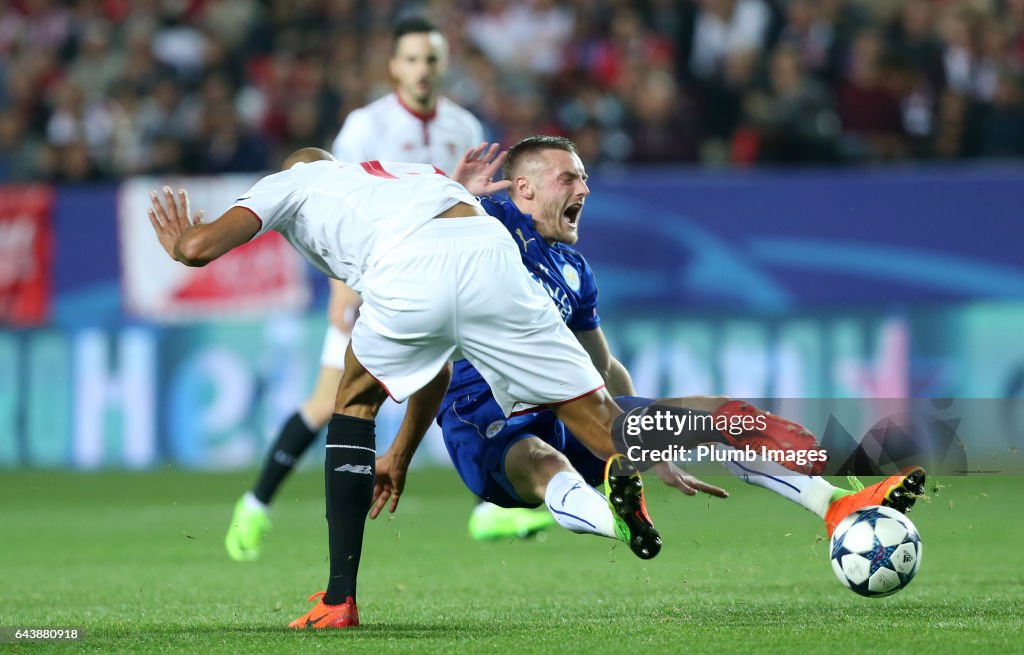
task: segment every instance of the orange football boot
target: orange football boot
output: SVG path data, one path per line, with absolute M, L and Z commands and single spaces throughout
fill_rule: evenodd
M 892 508 L 904 514 L 909 513 L 917 498 L 924 493 L 926 473 L 922 467 L 912 466 L 901 470 L 898 474 L 890 476 L 878 483 L 865 487 L 854 477 L 850 475 L 850 481 L 861 488 L 854 491 L 848 491 L 843 495 L 832 500 L 826 512 L 825 520 L 827 533 L 830 538 L 838 525 L 846 516 L 863 507 L 879 505 Z
M 297 629 L 314 628 L 342 628 L 355 627 L 359 625 L 357 605 L 352 597 L 348 597 L 345 603 L 337 605 L 328 605 L 323 602 L 323 597 L 326 592 L 317 592 L 309 597 L 308 601 L 319 599 L 317 603 L 311 610 L 301 617 L 289 623 L 289 627 Z

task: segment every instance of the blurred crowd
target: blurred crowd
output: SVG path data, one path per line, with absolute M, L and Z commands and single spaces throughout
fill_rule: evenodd
M 445 93 L 481 118 L 491 137 L 506 144 L 533 133 L 560 133 L 577 140 L 588 164 L 691 162 L 711 166 L 1024 157 L 1024 0 L 460 0 L 416 3 L 379 0 L 0 0 L 0 180 L 86 181 L 149 173 L 213 173 L 272 169 L 296 146 L 329 145 L 348 112 L 389 91 L 390 26 L 400 13 L 416 11 L 433 19 L 449 39 L 452 55 Z

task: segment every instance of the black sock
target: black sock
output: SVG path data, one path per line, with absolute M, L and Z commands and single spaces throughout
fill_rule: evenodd
M 323 603 L 331 605 L 343 604 L 348 597 L 356 598 L 356 586 L 365 522 L 371 504 L 375 478 L 375 450 L 374 421 L 335 414 L 328 426 L 327 447 L 325 462 L 326 515 L 328 524 L 330 563 L 330 577 Z
M 285 477 L 290 473 L 296 462 L 314 440 L 317 433 L 309 429 L 301 416 L 300 412 L 296 412 L 284 424 L 266 459 L 252 493 L 262 503 L 269 505 Z

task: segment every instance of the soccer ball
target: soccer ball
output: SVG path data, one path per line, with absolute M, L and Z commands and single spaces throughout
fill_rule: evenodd
M 869 597 L 879 597 L 891 595 L 907 586 L 917 573 L 921 558 L 921 539 L 915 526 L 906 516 L 894 509 L 881 506 L 869 506 L 853 512 L 843 519 L 836 528 L 830 542 L 831 565 L 836 575 L 843 584 L 859 594 Z

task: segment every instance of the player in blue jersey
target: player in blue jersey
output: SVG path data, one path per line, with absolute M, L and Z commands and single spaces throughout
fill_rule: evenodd
M 605 461 L 595 456 L 564 428 L 549 408 L 507 418 L 483 378 L 465 359 L 454 364 L 452 379 L 437 419 L 453 462 L 467 487 L 481 498 L 503 507 L 534 507 L 544 502 L 557 522 L 572 531 L 598 534 L 628 542 L 639 557 L 654 557 L 661 542 L 646 516 L 631 525 L 611 510 L 607 499 L 592 488 L 606 478 Z M 610 392 L 625 409 L 649 402 L 637 399 L 629 373 L 612 355 L 600 326 L 597 304 L 598 293 L 594 275 L 585 259 L 569 246 L 578 240 L 579 218 L 588 193 L 585 170 L 572 141 L 558 137 L 528 137 L 510 149 L 505 165 L 505 179 L 512 181 L 508 199 L 482 198 L 483 207 L 506 227 L 520 248 L 523 263 L 551 298 L 562 317 L 591 358 Z M 404 479 L 403 457 L 398 454 L 408 447 L 406 435 L 400 433 L 391 449 L 378 462 L 376 503 L 370 517 L 376 517 L 389 498 L 396 505 L 391 476 L 397 472 Z M 654 467 L 660 479 L 690 495 L 703 491 L 723 498 L 727 495 L 722 489 L 702 482 L 666 462 Z M 706 399 L 704 408 L 695 400 L 696 409 L 715 410 L 722 402 L 717 399 Z
M 624 494 L 613 486 L 616 477 L 607 475 L 606 462 L 592 454 L 548 408 L 506 418 L 483 377 L 466 360 L 455 362 L 451 381 L 437 418 L 454 465 L 467 487 L 481 498 L 502 507 L 535 507 L 544 503 L 558 524 L 574 532 L 600 535 L 625 541 L 641 559 L 655 556 L 661 543 L 641 503 L 642 516 L 632 522 L 613 506 Z M 589 192 L 586 173 L 572 141 L 559 137 L 538 136 L 525 139 L 510 149 L 504 168 L 505 179 L 512 182 L 508 199 L 485 198 L 481 201 L 486 211 L 501 222 L 515 239 L 524 265 L 552 299 L 564 320 L 589 355 L 618 406 L 625 412 L 654 403 L 654 399 L 637 398 L 629 372 L 611 353 L 601 328 L 597 308 L 598 292 L 593 273 L 583 256 L 570 247 L 577 242 L 580 216 Z M 801 505 L 825 519 L 829 534 L 841 517 L 866 503 L 913 502 L 903 492 L 921 482 L 923 473 L 910 470 L 857 493 L 836 488 L 818 475 L 798 475 L 774 462 L 726 464 L 729 471 L 751 484 L 765 487 Z M 760 412 L 748 404 L 722 397 L 697 397 L 667 401 L 695 410 L 729 416 L 753 412 L 765 417 L 770 425 L 762 436 L 750 435 L 726 443 L 749 445 L 790 442 L 793 448 L 813 447 L 814 437 L 793 423 Z M 408 458 L 418 442 L 418 436 L 402 430 L 390 450 L 378 460 L 371 518 L 376 518 L 386 505 L 394 512 L 403 486 Z M 701 492 L 725 498 L 727 493 L 664 462 L 652 468 L 660 479 L 689 496 Z M 697 441 L 723 442 L 722 434 L 691 435 Z M 605 495 L 593 489 L 605 480 Z M 820 472 L 820 466 L 802 473 Z

